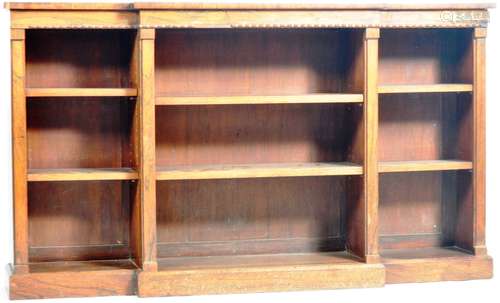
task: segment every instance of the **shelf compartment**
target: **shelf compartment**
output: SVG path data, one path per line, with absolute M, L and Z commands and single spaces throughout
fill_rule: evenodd
M 29 259 L 31 263 L 98 260 L 116 260 L 128 258 L 135 255 L 134 239 L 136 231 L 130 230 L 130 226 L 135 218 L 137 183 L 129 181 L 105 180 L 107 181 L 84 181 L 62 182 L 57 181 L 43 182 L 28 182 Z
M 210 170 L 216 169 L 231 173 L 230 167 L 216 167 L 220 165 L 264 165 L 286 163 L 320 163 L 357 162 L 361 160 L 351 158 L 351 151 L 360 149 L 359 140 L 354 139 L 362 122 L 362 106 L 350 104 L 275 104 L 257 105 L 229 105 L 220 107 L 207 105 L 193 106 L 156 106 L 156 162 L 158 168 L 181 167 L 194 167 L 200 165 L 216 165 L 216 166 L 204 168 Z M 237 167 L 237 172 L 248 173 L 256 173 Z M 272 173 L 264 167 L 266 174 Z M 302 167 L 303 172 L 310 167 Z
M 28 181 L 38 182 L 43 181 L 79 181 L 102 180 L 134 180 L 138 179 L 138 172 L 130 168 L 98 168 L 94 169 L 78 168 L 76 169 L 28 169 Z
M 384 285 L 384 273 L 383 266 L 379 264 L 366 264 L 344 252 L 328 253 L 286 254 L 202 257 L 166 258 L 158 260 L 159 272 L 140 272 L 139 277 L 139 296 L 176 295 L 185 295 L 254 292 L 325 289 L 364 287 L 378 287 Z M 220 283 L 228 280 L 232 283 Z
M 379 96 L 379 129 L 378 142 L 379 161 L 383 162 L 414 161 L 443 161 L 447 160 L 472 161 L 472 147 L 471 142 L 473 127 L 473 118 L 472 95 L 468 93 L 444 93 L 422 94 L 404 93 L 406 94 L 383 94 Z M 428 162 L 436 164 L 443 164 L 446 162 Z
M 137 89 L 133 88 L 26 88 L 26 97 L 137 97 Z M 50 99 L 53 100 L 64 100 L 62 99 Z
M 185 29 L 160 29 L 156 31 L 155 50 L 155 79 L 156 95 L 164 97 L 243 96 L 253 95 L 262 96 L 280 96 L 284 94 L 299 95 L 341 93 L 363 93 L 362 54 L 363 30 L 355 29 Z M 200 102 L 194 99 L 177 100 L 177 102 Z M 236 100 L 242 103 L 246 100 Z
M 378 93 L 383 94 L 408 93 L 437 93 L 454 92 L 458 93 L 463 92 L 472 92 L 473 88 L 471 84 L 423 84 L 419 85 L 415 84 L 416 85 L 380 85 L 378 88 Z
M 133 295 L 135 291 L 136 272 L 138 268 L 132 260 L 126 259 L 121 260 L 103 260 L 83 261 L 31 263 L 27 265 L 27 269 L 14 267 L 10 269 L 12 273 L 10 277 L 10 299 L 31 299 L 65 297 L 80 297 L 92 295 L 96 295 L 96 289 L 98 295 Z
M 448 84 L 472 84 L 473 64 L 472 29 L 442 28 L 440 29 L 381 29 L 379 45 L 379 62 L 378 75 L 379 85 L 408 85 L 439 84 L 433 89 L 447 89 Z
M 493 273 L 493 265 L 492 260 L 489 256 L 481 255 L 476 256 L 460 249 L 461 248 L 453 247 L 433 247 L 409 249 L 390 249 L 381 251 L 381 260 L 386 269 L 386 283 L 408 283 L 423 282 L 454 281 L 491 278 Z
M 473 168 L 473 165 L 471 161 L 449 160 L 424 160 L 420 161 L 389 161 L 379 162 L 379 173 L 404 172 L 432 171 L 457 170 L 469 170 Z
M 27 29 L 26 34 L 26 88 L 125 88 L 134 87 L 131 73 L 133 62 L 132 55 L 135 37 L 135 30 L 119 29 L 120 30 L 106 29 L 101 30 L 85 29 L 62 30 L 54 29 L 39 29 L 31 30 Z
M 472 172 L 468 170 L 447 170 L 439 171 L 398 172 L 380 175 L 379 196 L 379 215 L 380 221 L 379 232 L 380 236 L 379 241 L 381 250 L 404 249 L 439 248 L 456 246 L 468 251 L 472 251 L 472 225 L 474 213 L 472 190 Z
M 127 98 L 121 97 L 66 97 L 60 98 L 48 97 L 29 98 L 27 109 L 28 170 L 44 176 L 32 176 L 32 177 L 51 178 L 50 174 L 54 172 L 56 178 L 73 178 L 80 172 L 82 177 L 93 178 L 100 174 L 104 177 L 112 177 L 111 170 L 106 171 L 98 169 L 117 169 L 113 172 L 115 177 L 124 172 L 129 168 L 137 167 L 133 157 L 132 141 L 133 131 L 133 117 L 136 112 L 136 101 L 121 102 Z M 119 178 L 132 178 L 132 176 L 123 176 Z M 59 171 L 56 169 L 69 169 Z
M 227 179 L 250 178 L 290 177 L 309 176 L 331 176 L 354 175 L 361 175 L 363 172 L 362 166 L 348 162 L 340 162 L 338 163 L 286 163 L 266 164 L 232 165 L 207 165 L 181 166 L 161 167 L 157 169 L 157 180 L 185 180 L 208 179 Z
M 310 94 L 308 95 L 293 95 L 271 96 L 228 96 L 206 97 L 173 97 L 165 96 L 156 98 L 156 105 L 224 105 L 247 104 L 306 104 L 329 103 L 363 103 L 363 94 Z

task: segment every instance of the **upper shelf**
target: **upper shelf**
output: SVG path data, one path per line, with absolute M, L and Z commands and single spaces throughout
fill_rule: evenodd
M 241 104 L 284 104 L 331 103 L 363 103 L 363 94 L 306 94 L 304 95 L 260 96 L 230 96 L 208 97 L 171 97 L 165 96 L 156 98 L 156 105 L 218 105 Z
M 134 180 L 138 179 L 138 172 L 130 168 L 76 168 L 74 169 L 28 169 L 28 181 L 71 181 L 114 180 Z
M 328 176 L 351 175 L 362 175 L 362 166 L 348 162 L 340 162 L 338 163 L 287 163 L 265 164 L 229 165 L 206 165 L 161 167 L 157 171 L 157 180 L 185 180 L 208 179 L 223 179 L 246 178 L 286 177 L 313 176 Z
M 411 84 L 409 85 L 378 85 L 378 93 L 384 94 L 405 93 L 432 93 L 455 92 L 472 92 L 473 88 L 472 84 L 414 84 L 416 85 Z
M 137 89 L 133 88 L 26 88 L 26 96 L 29 97 L 137 97 Z
M 431 171 L 458 170 L 463 170 L 472 169 L 473 165 L 471 161 L 453 160 L 420 160 L 418 161 L 387 161 L 379 162 L 379 169 L 378 169 L 380 173 L 401 172 L 408 172 Z

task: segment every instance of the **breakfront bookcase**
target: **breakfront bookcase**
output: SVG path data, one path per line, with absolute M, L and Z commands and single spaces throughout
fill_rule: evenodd
M 485 246 L 485 39 L 489 5 L 280 4 L 104 3 L 7 3 L 11 11 L 13 180 L 14 190 L 15 259 L 11 267 L 10 294 L 12 299 L 136 294 L 142 296 L 209 294 L 382 286 L 387 283 L 423 282 L 491 278 L 492 263 Z

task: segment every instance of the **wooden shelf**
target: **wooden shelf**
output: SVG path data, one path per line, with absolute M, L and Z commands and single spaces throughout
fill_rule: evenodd
M 28 265 L 30 273 L 62 272 L 69 271 L 81 272 L 86 271 L 118 270 L 133 270 L 138 268 L 136 264 L 132 260 L 126 259 L 121 260 L 101 260 L 79 261 L 44 262 L 36 263 L 31 263 Z
M 406 93 L 433 93 L 456 92 L 472 92 L 473 88 L 472 84 L 423 84 L 421 85 L 380 85 L 378 88 L 378 93 L 383 94 Z
M 380 254 L 382 263 L 386 266 L 386 283 L 406 283 L 425 282 L 479 279 L 486 279 L 492 277 L 492 259 L 486 255 L 474 255 L 455 247 L 426 247 L 428 248 L 398 249 L 382 250 Z
M 158 259 L 158 271 L 173 270 L 211 269 L 234 267 L 238 268 L 243 267 L 276 266 L 319 265 L 317 264 L 359 264 L 360 261 L 345 251 L 340 252 L 322 253 L 306 253 L 274 254 L 245 255 L 223 256 L 184 257 L 176 257 L 162 258 Z
M 26 88 L 26 96 L 29 97 L 137 97 L 137 89 L 133 88 Z
M 134 180 L 138 179 L 138 174 L 135 170 L 128 168 L 76 168 L 74 169 L 29 169 L 28 174 L 28 181 L 79 181 L 102 180 Z
M 363 94 L 307 94 L 305 95 L 293 95 L 271 96 L 230 96 L 208 97 L 179 97 L 161 96 L 156 98 L 156 105 L 214 105 L 249 104 L 293 104 L 336 103 L 363 103 Z
M 233 293 L 293 290 L 310 289 L 330 289 L 347 287 L 374 287 L 383 285 L 384 273 L 382 264 L 367 264 L 353 257 L 348 252 L 333 252 L 329 253 L 275 254 L 228 256 L 194 257 L 175 257 L 158 260 L 158 272 L 142 272 L 139 276 L 139 296 L 164 295 L 190 295 L 227 292 Z M 232 283 L 220 283 L 228 280 Z
M 157 180 L 184 180 L 207 179 L 222 179 L 245 178 L 287 177 L 310 176 L 327 176 L 350 175 L 362 175 L 362 166 L 347 162 L 340 162 L 338 163 L 290 163 L 268 164 L 229 165 L 207 165 L 185 166 L 178 166 L 162 167 L 157 170 Z
M 472 169 L 473 165 L 471 161 L 451 160 L 425 160 L 421 161 L 401 161 L 379 162 L 379 173 L 400 172 L 407 172 L 430 171 L 455 170 L 463 170 Z
M 14 266 L 10 269 L 11 273 L 10 280 L 10 299 L 37 299 L 49 297 L 53 298 L 62 297 L 81 297 L 95 295 L 94 289 L 98 289 L 97 294 L 104 295 L 133 295 L 135 292 L 132 286 L 136 279 L 137 265 L 130 259 L 122 260 L 102 260 L 80 261 L 70 261 L 31 263 L 26 266 Z

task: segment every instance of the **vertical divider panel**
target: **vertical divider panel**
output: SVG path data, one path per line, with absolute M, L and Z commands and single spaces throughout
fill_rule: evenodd
M 486 255 L 485 236 L 485 164 L 485 115 L 485 43 L 487 28 L 475 28 L 473 40 L 473 122 L 473 147 L 473 191 L 474 215 L 473 250 L 475 255 Z
M 28 164 L 27 151 L 27 125 L 26 106 L 25 83 L 26 60 L 25 51 L 25 29 L 11 29 L 11 49 L 12 101 L 12 139 L 13 183 L 14 213 L 14 253 L 16 269 L 18 272 L 29 262 L 28 249 L 28 208 L 27 185 L 27 168 Z
M 142 268 L 143 261 L 142 240 L 142 199 L 141 201 L 142 192 L 139 186 L 135 186 L 130 194 L 131 198 L 130 235 L 130 244 L 132 253 L 132 257 L 140 268 Z M 136 98 L 135 106 L 134 106 L 131 124 L 131 138 L 130 138 L 132 154 L 132 168 L 139 172 L 141 171 L 141 148 L 140 144 L 141 140 L 141 108 L 142 106 L 140 100 Z M 139 31 L 137 31 L 134 41 L 131 58 L 130 67 L 130 81 L 131 86 L 139 89 L 140 85 L 140 45 L 141 41 Z M 139 180 L 139 184 L 143 183 Z
M 378 178 L 377 145 L 378 105 L 377 84 L 378 48 L 379 28 L 367 28 L 362 38 L 362 51 L 357 59 L 357 72 L 362 74 L 361 80 L 351 84 L 363 90 L 364 94 L 364 103 L 363 113 L 355 135 L 352 155 L 350 155 L 350 161 L 363 164 L 363 175 L 359 182 L 351 182 L 350 196 L 358 193 L 348 206 L 347 215 L 347 226 L 346 245 L 348 250 L 368 263 L 379 263 L 378 244 Z
M 364 175 L 364 185 L 366 209 L 366 220 L 365 224 L 366 232 L 366 252 L 366 263 L 375 263 L 379 262 L 378 242 L 378 201 L 379 195 L 378 188 L 379 184 L 378 179 L 378 106 L 378 46 L 380 34 L 379 28 L 367 28 L 365 34 L 365 40 L 364 42 L 365 54 L 364 106 L 365 144 Z
M 141 103 L 140 118 L 140 144 L 141 150 L 140 173 L 140 184 L 139 189 L 141 193 L 142 221 L 142 269 L 145 271 L 157 271 L 156 226 L 156 193 L 155 158 L 155 98 L 154 75 L 154 55 L 155 29 L 139 29 L 138 33 L 139 39 L 139 60 L 140 64 L 139 73 L 140 77 L 139 96 L 139 102 Z

